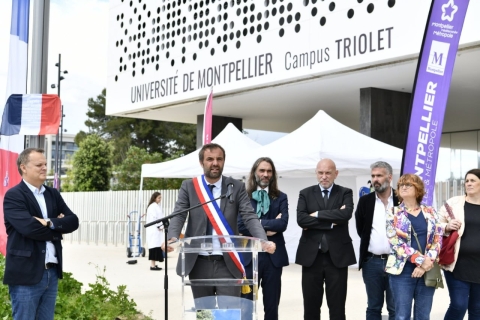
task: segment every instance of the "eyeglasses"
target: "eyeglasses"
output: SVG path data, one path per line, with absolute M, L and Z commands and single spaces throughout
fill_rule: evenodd
M 409 183 L 404 183 L 406 184 L 401 184 L 400 183 L 399 188 L 404 188 L 408 189 L 412 187 L 413 185 Z

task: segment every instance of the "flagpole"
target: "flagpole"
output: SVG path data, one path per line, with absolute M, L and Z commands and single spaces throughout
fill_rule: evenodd
M 63 116 L 64 118 L 63 109 L 63 105 L 60 100 L 60 125 L 56 133 L 55 144 L 55 151 L 54 170 L 55 174 L 54 179 L 54 187 L 60 190 L 61 188 L 61 167 L 62 161 L 61 159 L 62 155 L 63 133 Z M 61 74 L 68 74 L 68 70 L 61 70 L 61 54 L 59 54 L 59 58 L 57 63 L 55 65 L 58 69 L 57 81 L 57 85 L 53 84 L 51 86 L 52 90 L 57 87 L 57 95 L 60 99 L 61 86 L 61 81 L 65 79 Z M 58 137 L 60 132 L 60 138 Z
M 59 171 L 59 133 L 60 127 L 57 131 L 55 141 L 55 150 L 54 171 L 54 187 L 58 190 L 60 190 L 60 185 L 59 180 L 60 182 Z M 59 62 L 55 65 L 58 67 L 58 71 L 57 94 L 60 99 L 61 76 L 61 54 L 59 54 L 58 61 Z M 63 115 L 63 109 L 61 106 L 61 118 Z
M 47 88 L 48 60 L 49 26 L 50 0 L 33 1 L 32 28 L 32 46 L 31 65 L 30 94 L 47 94 Z M 25 146 L 28 147 L 44 148 L 45 140 L 45 136 L 40 136 L 30 135 Z

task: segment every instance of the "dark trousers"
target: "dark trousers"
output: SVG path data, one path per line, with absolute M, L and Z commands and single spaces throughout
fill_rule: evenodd
M 329 252 L 323 253 L 319 250 L 312 266 L 308 267 L 302 267 L 302 288 L 304 303 L 304 320 L 320 320 L 320 315 L 324 290 L 323 284 L 325 283 L 326 299 L 329 310 L 330 320 L 346 320 L 345 307 L 347 292 L 348 267 L 339 268 L 335 267 L 330 257 Z
M 215 309 L 218 303 L 218 308 L 223 309 L 240 309 L 240 303 L 239 299 L 241 291 L 241 286 L 224 286 L 220 285 L 216 286 L 196 286 L 193 280 L 192 285 L 192 291 L 195 302 L 196 309 Z M 219 261 L 205 260 L 198 257 L 193 268 L 189 275 L 189 280 L 204 279 L 234 279 L 234 277 L 228 269 L 224 260 Z
M 448 271 L 444 271 L 444 274 L 450 297 L 450 304 L 445 316 L 444 320 L 463 319 L 468 309 L 468 320 L 476 320 L 480 319 L 480 284 L 455 279 L 453 273 Z
M 280 302 L 281 290 L 281 278 L 283 270 L 283 267 L 275 267 L 267 253 L 260 253 L 258 257 L 258 282 L 262 289 L 263 296 L 264 314 L 265 312 L 264 320 L 278 320 L 278 307 Z M 253 278 L 252 274 L 253 270 L 250 264 L 246 269 L 247 278 Z M 253 290 L 251 293 L 242 295 L 242 297 L 253 301 Z M 251 319 L 252 311 L 247 312 L 249 316 L 245 319 Z
M 362 275 L 366 290 L 367 296 L 367 301 L 366 320 L 382 320 L 382 310 L 385 300 L 389 315 L 388 320 L 395 320 L 395 311 L 394 298 L 389 283 L 389 274 L 385 272 L 385 268 L 387 259 L 382 259 L 371 255 L 364 259 L 362 266 Z

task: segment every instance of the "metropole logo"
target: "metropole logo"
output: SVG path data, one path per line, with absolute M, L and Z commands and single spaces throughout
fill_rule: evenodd
M 446 4 L 442 5 L 442 13 L 441 20 L 443 21 L 447 20 L 446 21 L 452 22 L 454 18 L 455 13 L 458 11 L 458 6 L 455 5 L 454 0 L 449 0 Z

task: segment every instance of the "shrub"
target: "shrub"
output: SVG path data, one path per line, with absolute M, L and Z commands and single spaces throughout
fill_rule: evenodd
M 91 320 L 110 319 L 152 319 L 141 314 L 136 308 L 136 303 L 130 298 L 126 292 L 126 286 L 122 285 L 118 286 L 116 291 L 110 289 L 109 284 L 105 276 L 106 268 L 100 273 L 97 265 L 97 272 L 95 284 L 88 284 L 89 289 L 82 294 L 81 289 L 83 284 L 72 277 L 71 273 L 63 272 L 63 279 L 59 281 L 57 299 L 55 311 L 55 319 L 68 320 L 80 320 L 87 319 Z M 12 319 L 11 312 L 11 305 L 8 290 L 8 286 L 0 284 L 0 301 L 4 301 L 7 303 L 0 303 L 0 319 Z M 0 280 L 3 281 L 5 266 L 5 259 L 0 253 Z

